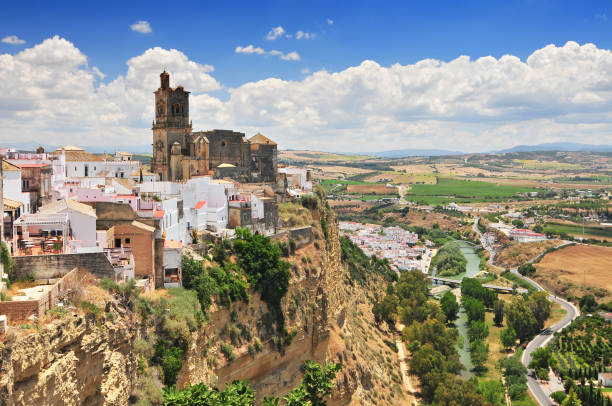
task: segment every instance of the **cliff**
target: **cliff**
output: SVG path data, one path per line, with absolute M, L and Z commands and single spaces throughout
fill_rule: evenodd
M 267 304 L 253 291 L 248 303 L 236 301 L 229 307 L 212 306 L 207 320 L 201 328 L 191 333 L 191 339 L 177 382 L 177 387 L 203 382 L 221 387 L 237 379 L 248 379 L 256 390 L 258 400 L 270 395 L 283 396 L 300 382 L 304 360 L 341 362 L 343 367 L 336 380 L 336 385 L 328 405 L 391 405 L 406 404 L 406 393 L 403 388 L 398 361 L 391 334 L 374 326 L 370 300 L 385 287 L 376 274 L 364 286 L 352 281 L 348 271 L 341 261 L 341 247 L 335 214 L 324 206 L 306 213 L 301 210 L 302 222 L 313 227 L 315 241 L 297 250 L 287 259 L 291 264 L 291 285 L 281 304 L 289 339 L 280 338 Z M 114 317 L 70 314 L 63 320 L 56 320 L 37 331 L 6 341 L 0 348 L 0 405 L 125 405 L 142 395 L 142 351 L 138 350 L 138 341 L 153 341 L 151 333 L 153 327 L 145 321 L 130 322 L 128 315 L 112 310 Z M 234 354 L 231 358 L 221 352 L 222 346 L 231 346 Z M 160 384 L 154 371 L 148 375 L 149 382 Z
M 10 341 L 0 345 L 0 405 L 12 406 L 23 405 L 127 405 L 131 389 L 131 382 L 135 382 L 137 362 L 132 350 L 133 331 L 127 322 L 118 318 L 106 322 L 92 314 L 81 316 L 76 315 L 55 321 L 30 334 L 14 338 Z

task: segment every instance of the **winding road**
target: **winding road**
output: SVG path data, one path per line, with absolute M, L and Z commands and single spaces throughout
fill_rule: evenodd
M 536 337 L 529 342 L 522 356 L 521 362 L 527 367 L 531 361 L 533 352 L 537 349 L 546 346 L 556 332 L 560 331 L 571 323 L 576 318 L 580 315 L 580 311 L 572 304 L 558 297 L 549 294 L 548 299 L 561 305 L 567 311 L 566 315 L 561 321 L 539 333 Z M 539 404 L 543 406 L 555 405 L 540 383 L 536 378 L 533 370 L 528 370 L 527 382 L 529 389 Z M 493 265 L 492 261 L 494 257 L 495 251 L 489 246 L 477 226 L 480 217 L 475 217 L 473 230 L 478 233 L 481 242 L 484 248 L 488 250 L 490 254 L 490 263 Z M 531 285 L 539 291 L 546 291 L 543 287 L 536 282 L 520 274 L 516 268 L 510 271 Z

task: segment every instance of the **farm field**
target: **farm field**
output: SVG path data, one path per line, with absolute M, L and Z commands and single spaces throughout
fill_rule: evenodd
M 554 234 L 565 233 L 574 236 L 581 237 L 583 230 L 582 225 L 576 224 L 568 224 L 551 222 L 545 224 L 544 231 L 546 233 L 550 233 Z M 585 237 L 599 238 L 600 239 L 612 240 L 612 227 L 605 227 L 585 226 L 584 231 Z
M 517 267 L 542 254 L 548 249 L 562 244 L 562 241 L 558 240 L 546 240 L 548 241 L 543 241 L 527 243 L 522 243 L 514 242 L 510 245 L 502 249 L 495 257 L 495 263 L 499 266 L 505 268 L 512 268 Z
M 412 185 L 405 195 L 405 199 L 429 204 L 439 204 L 453 202 L 502 201 L 511 198 L 517 198 L 519 193 L 538 192 L 538 189 L 516 186 L 493 184 L 485 182 L 461 180 L 446 178 L 438 178 L 437 184 L 433 185 Z
M 612 260 L 612 247 L 607 247 L 588 245 L 573 245 L 545 255 L 535 266 L 537 270 L 535 276 L 536 280 L 544 282 L 547 286 L 558 294 L 571 294 L 580 296 L 585 293 L 577 287 L 583 286 L 583 282 L 586 278 L 586 287 L 590 288 L 590 292 L 602 301 L 609 299 L 612 289 L 612 272 L 610 272 L 610 264 Z

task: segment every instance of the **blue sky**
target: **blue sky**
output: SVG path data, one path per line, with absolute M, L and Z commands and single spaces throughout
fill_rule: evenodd
M 490 55 L 497 57 L 510 53 L 524 59 L 534 50 L 549 44 L 564 45 L 567 41 L 592 42 L 603 48 L 612 48 L 612 21 L 607 21 L 608 14 L 612 17 L 612 3 L 608 1 L 559 1 L 537 0 L 499 2 L 485 1 L 278 1 L 256 2 L 252 1 L 110 2 L 69 2 L 61 1 L 11 2 L 4 3 L 1 21 L 0 35 L 14 34 L 32 44 L 54 35 L 66 38 L 88 55 L 90 65 L 96 65 L 111 78 L 125 72 L 125 60 L 155 46 L 180 49 L 193 60 L 214 65 L 217 79 L 227 86 L 237 86 L 245 82 L 275 76 L 290 79 L 301 78 L 301 69 L 338 71 L 358 64 L 365 59 L 372 59 L 385 66 L 395 63 L 408 64 L 428 57 L 449 61 L 462 54 L 475 57 Z M 234 53 L 235 47 L 249 45 L 267 47 L 273 46 L 283 52 L 298 51 L 302 60 L 287 64 L 272 57 L 254 58 Z M 279 39 L 273 42 L 265 39 L 269 30 L 280 25 L 290 34 L 300 30 L 316 34 L 314 40 Z M 141 20 L 149 21 L 152 33 L 144 35 L 130 30 L 130 25 Z M 0 43 L 0 51 L 11 52 L 15 47 Z M 333 25 L 327 24 L 327 19 L 333 19 Z
M 92 82 L 93 92 L 99 95 L 100 86 L 107 85 L 126 75 L 129 60 L 157 46 L 164 50 L 177 49 L 194 63 L 213 66 L 215 70 L 207 72 L 220 86 L 194 88 L 194 94 L 207 94 L 224 103 L 229 101 L 231 91 L 259 81 L 274 78 L 303 83 L 314 71 L 343 72 L 370 59 L 386 69 L 397 63 L 407 67 L 429 58 L 449 63 L 462 55 L 469 55 L 471 62 L 489 54 L 498 60 L 504 55 L 513 55 L 524 61 L 536 51 L 550 44 L 562 47 L 570 40 L 582 45 L 593 43 L 599 51 L 611 49 L 612 5 L 609 1 L 526 1 L 481 1 L 348 1 L 336 2 L 324 1 L 144 2 L 5 2 L 0 19 L 0 39 L 15 35 L 19 41 L 0 42 L 0 54 L 13 56 L 54 36 L 64 39 L 86 57 L 85 69 L 96 68 L 104 74 Z M 372 143 L 372 147 L 417 146 L 430 147 L 437 143 L 411 138 L 411 142 L 393 142 L 393 132 L 410 137 L 419 134 L 436 135 L 441 129 L 434 126 L 420 132 L 407 125 L 400 129 L 378 129 L 386 134 L 382 144 Z M 343 124 L 345 117 L 335 122 L 325 117 L 312 131 L 321 131 L 322 125 L 335 134 L 345 132 L 328 148 L 336 150 L 345 146 L 347 133 L 355 130 L 353 126 Z M 462 115 L 456 128 L 461 132 L 470 131 L 479 136 L 500 132 L 486 126 L 467 127 L 465 123 L 488 119 L 480 110 Z M 398 112 L 392 119 L 405 116 L 408 125 L 422 120 L 445 121 L 448 117 L 420 117 L 415 113 Z M 566 129 L 553 134 L 548 131 L 542 141 L 566 141 L 575 130 Z M 604 132 L 591 129 L 583 141 L 598 143 L 605 141 Z M 254 123 L 252 128 L 269 128 L 273 136 L 286 136 L 278 125 Z M 497 115 L 497 130 L 513 122 L 512 114 Z M 145 33 L 132 30 L 129 26 L 145 20 L 152 30 Z M 125 119 L 125 127 L 143 129 L 144 119 Z M 274 27 L 283 27 L 284 34 L 273 40 L 265 38 Z M 243 120 L 229 117 L 226 125 L 240 125 L 252 129 Z M 287 147 L 298 147 L 299 133 L 285 141 Z M 261 49 L 260 53 L 237 53 L 236 47 Z M 226 112 L 210 122 L 222 125 L 223 114 L 236 108 L 224 106 Z M 557 111 L 566 120 L 577 120 L 568 116 L 565 107 Z M 297 39 L 298 30 L 313 38 Z M 208 117 L 201 116 L 202 126 L 207 127 Z M 278 50 L 287 60 L 269 52 Z M 496 140 L 496 145 L 505 146 L 510 143 Z M 325 144 L 315 143 L 307 147 L 317 148 Z M 428 110 L 436 111 L 434 99 Z M 474 149 L 474 141 L 464 149 Z M 442 108 L 438 113 L 445 114 L 449 109 Z M 270 118 L 278 122 L 281 116 Z M 549 115 L 539 118 L 551 119 Z

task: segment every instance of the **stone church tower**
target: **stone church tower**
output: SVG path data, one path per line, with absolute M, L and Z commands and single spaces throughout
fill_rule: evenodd
M 192 132 L 192 125 L 189 119 L 189 93 L 181 85 L 174 89 L 170 87 L 170 75 L 164 71 L 160 76 L 160 87 L 155 93 L 155 120 L 152 127 L 153 135 L 153 158 L 151 164 L 151 171 L 159 176 L 160 181 L 174 181 L 187 180 L 194 176 L 208 175 L 217 178 L 229 177 L 242 182 L 272 182 L 276 181 L 277 163 L 277 143 L 258 133 L 249 139 L 242 133 L 229 130 L 215 130 Z
M 170 75 L 165 71 L 160 75 L 161 83 L 160 88 L 154 92 L 156 117 L 152 127 L 153 133 L 153 149 L 152 172 L 158 174 L 161 181 L 182 179 L 181 163 L 176 158 L 172 161 L 172 156 L 177 154 L 177 143 L 181 155 L 190 155 L 189 147 L 192 129 L 189 117 L 189 94 L 181 85 L 174 89 L 170 87 Z M 172 162 L 176 167 L 172 168 Z

